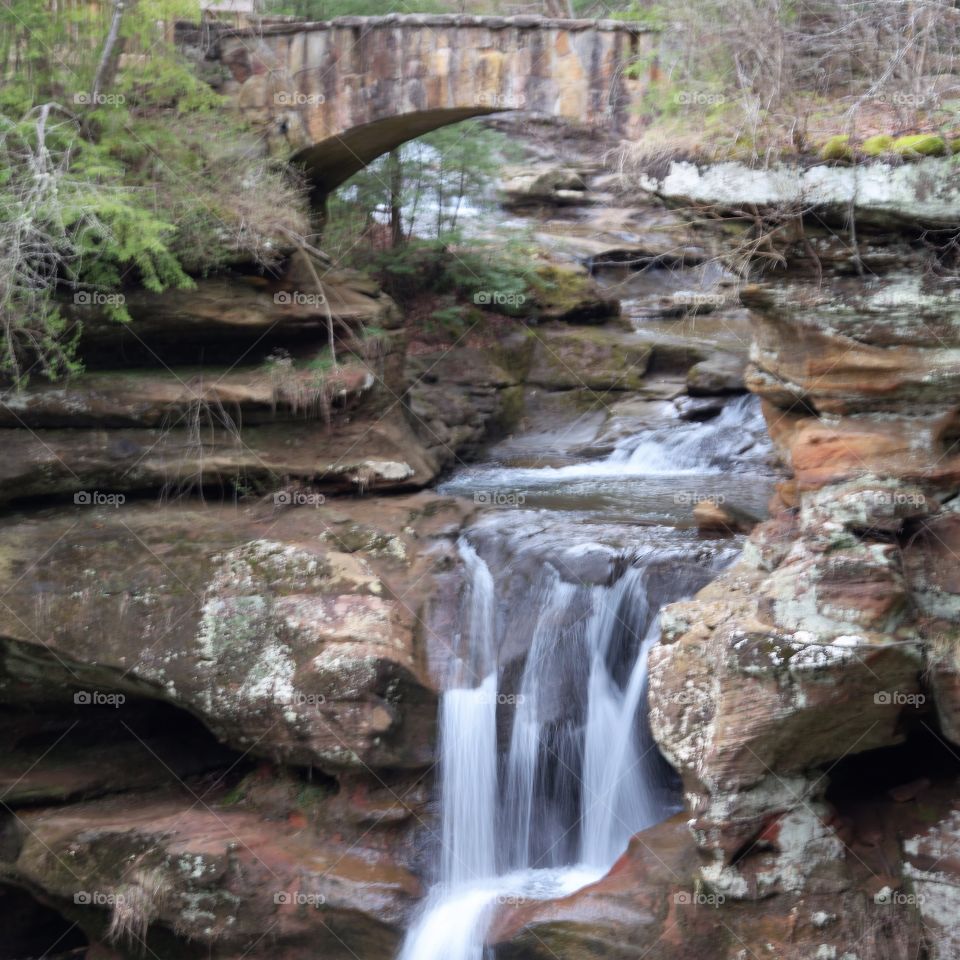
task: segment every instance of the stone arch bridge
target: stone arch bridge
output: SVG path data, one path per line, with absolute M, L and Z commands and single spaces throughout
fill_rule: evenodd
M 509 110 L 527 110 L 531 115 L 559 117 L 602 128 L 605 135 L 628 136 L 639 123 L 638 104 L 647 83 L 638 66 L 653 49 L 655 34 L 642 26 L 615 21 L 449 15 L 393 15 L 378 17 L 344 17 L 327 22 L 263 21 L 255 26 L 221 32 L 208 55 L 228 69 L 224 92 L 233 95 L 241 110 L 262 127 L 274 150 L 303 164 L 320 199 L 376 157 L 435 128 L 476 116 Z

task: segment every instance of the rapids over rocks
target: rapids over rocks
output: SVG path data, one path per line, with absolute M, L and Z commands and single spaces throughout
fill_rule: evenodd
M 554 467 L 518 467 L 498 459 L 457 472 L 443 488 L 493 506 L 462 536 L 459 547 L 466 583 L 457 635 L 453 639 L 439 719 L 442 844 L 438 879 L 402 948 L 400 960 L 483 960 L 487 928 L 498 905 L 560 897 L 601 878 L 625 849 L 630 837 L 680 809 L 679 783 L 652 741 L 645 715 L 648 649 L 659 640 L 658 611 L 663 604 L 692 595 L 735 557 L 739 546 L 729 540 L 708 541 L 676 526 L 699 498 L 762 500 L 770 485 L 763 467 L 769 452 L 756 399 L 732 400 L 714 421 L 648 428 L 621 439 L 606 457 Z M 642 517 L 641 524 L 611 517 Z

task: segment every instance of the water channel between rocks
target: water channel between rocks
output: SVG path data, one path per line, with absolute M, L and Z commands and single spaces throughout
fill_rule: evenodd
M 691 505 L 706 497 L 760 513 L 770 490 L 769 445 L 755 398 L 731 399 L 717 417 L 702 424 L 675 420 L 630 431 L 620 424 L 620 434 L 599 457 L 568 455 L 561 466 L 528 466 L 541 454 L 564 444 L 555 431 L 499 444 L 484 463 L 460 469 L 440 489 L 489 506 L 462 536 L 459 549 L 465 580 L 458 630 L 453 640 L 439 720 L 442 845 L 435 883 L 401 950 L 401 960 L 483 960 L 486 933 L 499 905 L 563 896 L 602 877 L 624 850 L 630 837 L 680 809 L 679 784 L 648 734 L 645 712 L 647 650 L 659 640 L 658 615 L 661 605 L 693 594 L 736 556 L 741 546 L 737 538 L 706 538 L 690 526 Z M 566 427 L 566 440 L 577 438 L 582 422 Z

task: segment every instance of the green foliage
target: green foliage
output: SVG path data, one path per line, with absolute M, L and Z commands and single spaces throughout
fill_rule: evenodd
M 365 234 L 375 243 L 376 222 L 386 218 L 393 202 L 403 207 L 404 235 L 409 239 L 414 234 L 438 239 L 455 232 L 462 223 L 462 204 L 468 200 L 473 204 L 492 200 L 492 183 L 502 164 L 519 158 L 519 151 L 506 136 L 473 120 L 442 128 L 401 146 L 395 153 L 378 158 L 344 184 L 328 201 L 328 220 L 324 235 L 324 247 L 336 260 L 356 249 L 357 237 Z
M 459 329 L 482 308 L 512 315 L 522 315 L 534 274 L 533 257 L 521 241 L 507 238 L 496 244 L 475 238 L 465 241 L 463 207 L 494 203 L 493 181 L 503 162 L 519 156 L 507 137 L 473 120 L 442 128 L 401 147 L 391 156 L 380 158 L 350 180 L 330 199 L 323 245 L 335 260 L 370 271 L 393 298 L 408 309 L 429 299 L 429 314 L 418 319 L 449 330 Z M 401 223 L 394 221 L 399 210 Z
M 435 319 L 451 324 L 462 316 L 461 311 L 453 309 L 460 298 L 466 296 L 469 303 L 510 315 L 521 315 L 535 274 L 534 264 L 527 251 L 515 242 L 498 245 L 471 242 L 469 246 L 459 246 L 453 243 L 453 236 L 437 239 L 414 239 L 397 247 L 383 249 L 372 256 L 369 265 L 388 293 L 402 304 L 412 303 L 425 293 L 437 295 L 440 304 L 435 311 Z
M 89 102 L 95 73 L 107 45 L 113 5 L 61 4 L 46 0 L 5 0 L 0 9 L 0 53 L 11 70 L 0 90 L 0 256 L 15 265 L 0 288 L 0 323 L 8 336 L 0 338 L 0 373 L 19 384 L 32 363 L 50 377 L 75 370 L 76 325 L 65 326 L 55 302 L 58 292 L 94 292 L 102 309 L 119 322 L 129 319 L 120 290 L 135 283 L 155 292 L 192 285 L 191 274 L 202 274 L 237 261 L 273 263 L 290 236 L 308 231 L 304 188 L 278 165 L 259 156 L 256 139 L 239 125 L 217 95 L 167 41 L 158 22 L 200 18 L 199 0 L 141 0 L 127 5 L 119 29 L 127 64 L 119 69 L 118 49 L 106 62 L 113 64 L 102 77 L 97 102 Z M 33 239 L 25 245 L 19 225 L 28 224 Z

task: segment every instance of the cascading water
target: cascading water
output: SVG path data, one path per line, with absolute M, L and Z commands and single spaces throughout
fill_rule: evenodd
M 494 581 L 488 567 L 469 544 L 461 543 L 460 553 L 469 577 L 469 600 L 466 621 L 467 648 L 454 665 L 453 685 L 445 693 L 441 702 L 440 725 L 441 768 L 443 780 L 442 826 L 443 860 L 442 875 L 450 886 L 459 886 L 493 874 L 495 870 L 495 828 L 497 776 L 497 736 L 496 731 L 497 675 L 493 652 L 495 613 Z
M 442 840 L 440 875 L 402 948 L 399 960 L 483 960 L 488 926 L 499 903 L 563 896 L 601 877 L 625 849 L 630 837 L 678 809 L 677 785 L 649 735 L 644 709 L 647 651 L 659 639 L 657 614 L 663 604 L 693 593 L 736 554 L 736 544 L 722 541 L 707 548 L 692 534 L 666 526 L 616 526 L 583 509 L 490 511 L 461 541 L 460 554 L 467 582 L 452 665 L 440 712 L 440 777 Z M 550 474 L 560 484 L 565 470 L 634 476 L 709 474 L 736 460 L 753 407 L 735 401 L 715 422 L 636 434 L 602 461 L 543 471 L 486 467 L 486 484 L 510 482 L 520 474 Z M 470 482 L 482 487 L 482 471 L 473 470 Z

